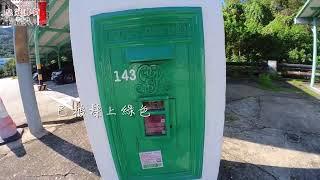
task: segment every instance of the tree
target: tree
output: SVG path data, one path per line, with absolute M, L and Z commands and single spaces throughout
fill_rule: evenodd
M 310 27 L 293 24 L 294 17 L 304 3 L 304 0 L 248 0 L 244 1 L 236 0 L 228 0 L 225 4 L 223 11 L 225 23 L 226 45 L 227 61 L 243 61 L 254 62 L 271 59 L 295 63 L 311 63 L 312 44 L 312 38 L 310 30 Z
M 307 30 L 308 26 L 294 25 L 293 22 L 293 16 L 288 16 L 279 14 L 272 22 L 263 29 L 263 34 L 268 35 L 273 37 L 273 43 L 275 48 L 272 48 L 272 52 L 269 53 L 270 56 L 268 58 L 276 59 L 280 60 L 284 60 L 291 63 L 308 63 L 308 61 L 311 61 L 311 48 L 312 38 L 310 30 Z M 300 53 L 302 52 L 306 53 L 303 55 Z
M 262 28 L 268 24 L 274 19 L 273 15 L 271 11 L 267 6 L 256 0 L 251 0 L 253 1 L 248 1 L 245 7 L 245 12 L 246 20 L 245 24 L 248 30 L 248 31 L 255 32 L 260 32 Z
M 9 61 L 8 60 L 4 66 L 4 69 L 6 76 L 15 76 L 16 72 L 16 64 L 15 59 L 11 58 Z
M 5 58 L 9 58 L 14 56 L 13 36 L 13 30 L 10 26 L 10 28 L 0 28 L 0 57 Z
M 239 61 L 241 61 L 241 57 L 242 45 L 244 39 L 246 35 L 245 30 L 245 21 L 244 8 L 243 4 L 239 1 L 233 0 L 235 1 L 227 1 L 226 3 L 227 5 L 223 12 L 225 23 L 225 29 L 227 30 L 225 33 L 227 42 L 231 42 L 233 43 L 229 43 L 226 50 L 230 57 L 230 60 Z
M 0 78 L 2 78 L 6 75 L 3 74 L 5 73 L 3 68 L 1 66 L 0 68 Z
M 261 0 L 261 2 L 267 6 L 269 6 L 270 10 L 272 10 L 274 14 L 278 14 L 287 15 L 289 16 L 298 12 L 299 10 L 303 5 L 306 1 L 304 0 Z

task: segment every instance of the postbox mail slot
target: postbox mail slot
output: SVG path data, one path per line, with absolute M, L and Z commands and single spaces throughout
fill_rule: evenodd
M 149 61 L 164 60 L 173 59 L 174 57 L 174 47 L 169 45 L 165 46 L 162 46 L 134 47 L 127 48 L 126 52 L 127 60 L 130 62 L 138 62 Z
M 149 111 L 158 110 L 162 110 L 166 109 L 164 107 L 164 101 L 145 101 L 147 102 L 143 102 L 143 104 Z

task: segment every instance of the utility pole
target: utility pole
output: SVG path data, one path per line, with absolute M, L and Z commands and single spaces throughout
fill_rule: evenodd
M 60 47 L 58 47 L 57 52 L 57 57 L 58 65 L 59 69 L 61 69 L 61 65 L 60 52 Z
M 31 132 L 35 137 L 39 138 L 46 134 L 46 132 L 42 124 L 38 108 L 35 94 L 33 85 L 31 65 L 29 61 L 28 47 L 28 43 L 27 26 L 14 26 L 14 45 L 16 60 L 16 66 L 19 85 L 21 98 L 23 103 L 24 110 L 28 125 Z
M 313 87 L 314 87 L 316 75 L 316 72 L 318 57 L 317 49 L 318 45 L 317 47 L 318 35 L 317 20 L 318 20 L 315 16 L 313 19 L 313 29 L 312 27 L 313 35 L 313 61 L 312 70 L 311 81 L 310 86 Z

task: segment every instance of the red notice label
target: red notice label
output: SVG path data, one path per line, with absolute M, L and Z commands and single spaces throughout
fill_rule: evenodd
M 145 129 L 145 134 L 148 136 L 159 136 L 166 135 L 165 117 L 165 115 L 150 115 L 149 117 L 145 117 L 144 119 Z

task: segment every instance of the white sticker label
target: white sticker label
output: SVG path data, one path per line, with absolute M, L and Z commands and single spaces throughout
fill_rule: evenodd
M 139 153 L 142 169 L 146 169 L 159 168 L 163 167 L 162 155 L 160 150 L 158 151 L 143 152 Z

